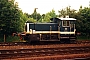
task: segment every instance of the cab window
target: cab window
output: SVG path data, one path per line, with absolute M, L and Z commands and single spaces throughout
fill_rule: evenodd
M 72 20 L 71 22 L 71 28 L 75 27 L 74 26 L 74 22 Z
M 69 26 L 69 21 L 64 20 L 62 24 L 64 25 L 62 26 Z

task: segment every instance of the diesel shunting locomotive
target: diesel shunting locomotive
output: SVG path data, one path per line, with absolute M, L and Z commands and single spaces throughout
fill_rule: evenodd
M 20 34 L 16 33 L 18 34 L 14 33 L 14 35 L 19 35 L 21 38 L 22 40 L 22 38 L 26 41 L 30 43 L 31 42 L 46 41 L 57 41 L 65 43 L 69 42 L 73 42 L 76 41 L 76 28 L 75 27 L 76 19 L 72 18 L 69 18 L 68 16 L 65 18 L 53 18 L 49 19 L 52 21 L 48 23 L 35 23 L 28 21 L 26 21 L 24 31 L 23 33 L 18 33 Z
M 23 34 L 20 35 L 24 38 L 25 42 L 26 41 L 30 43 L 30 42 L 35 41 L 54 41 L 67 42 L 71 42 L 76 40 L 76 33 L 75 35 L 76 30 L 75 25 L 76 19 L 67 17 L 65 18 L 53 18 L 49 19 L 53 22 L 45 23 L 33 23 L 29 21 L 28 20 L 25 24 L 25 30 Z

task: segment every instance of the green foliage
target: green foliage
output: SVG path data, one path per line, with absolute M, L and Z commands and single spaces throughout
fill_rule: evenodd
M 42 18 L 42 22 L 50 22 L 50 18 L 52 18 L 57 17 L 57 16 L 54 10 L 52 9 L 53 10 L 49 12 L 44 15 L 42 15 L 43 19 Z
M 53 8 L 52 11 L 49 12 L 45 14 L 42 14 L 42 17 L 38 12 L 37 14 L 36 8 L 35 8 L 33 13 L 31 15 L 27 13 L 26 12 L 27 17 L 28 15 L 29 21 L 34 22 L 50 22 L 50 18 L 54 17 L 58 17 L 57 16 L 55 12 Z
M 14 0 L 9 1 L 7 0 L 0 0 L 0 33 L 3 34 L 12 34 L 12 32 L 20 31 L 20 27 L 18 26 L 20 26 L 19 21 L 20 23 L 20 16 L 18 6 L 17 4 L 14 4 Z
M 77 24 L 76 28 L 77 26 L 77 31 L 81 32 L 82 35 L 87 36 L 89 35 L 90 37 L 90 8 L 86 7 L 83 9 L 82 10 L 82 6 L 79 10 L 79 12 L 77 14 L 78 17 L 75 18 L 77 18 L 77 22 L 76 26 Z
M 47 13 L 44 18 L 42 22 L 50 22 L 50 20 L 51 16 Z
M 28 15 L 27 17 L 26 13 L 24 13 L 20 10 L 19 9 L 20 16 L 20 20 L 19 24 L 21 24 L 19 26 L 21 31 L 24 31 L 24 27 L 25 23 L 28 19 Z
M 40 13 L 36 13 L 38 12 L 35 10 L 39 8 L 35 8 L 33 13 L 30 15 L 29 14 L 30 18 L 36 19 L 34 20 L 38 21 L 41 17 Z
M 4 37 L 1 33 L 0 36 L 0 42 L 4 42 L 4 38 L 3 40 Z
M 14 32 L 20 32 L 24 31 L 24 25 L 26 21 L 27 19 L 28 21 L 28 18 L 26 14 L 22 14 L 24 13 L 18 8 L 18 3 L 14 3 L 14 0 L 9 0 L 11 1 L 7 0 L 0 0 L 0 35 L 2 35 L 2 37 L 5 35 L 6 37 L 6 41 L 7 41 L 12 41 L 12 39 L 16 37 L 10 37 L 8 36 L 10 35 Z M 1 38 L 0 37 L 1 40 L 0 41 L 4 41 L 4 38 Z M 9 39 L 10 39 L 10 40 L 9 40 Z
M 77 36 L 77 40 L 90 40 L 90 36 Z
M 38 13 L 36 12 L 31 14 L 31 18 L 32 18 L 38 21 L 41 17 L 42 16 Z
M 59 17 L 66 17 L 68 15 L 70 17 L 71 17 L 75 18 L 76 10 L 70 8 L 70 6 L 67 7 L 58 11 L 59 13 Z
M 8 36 L 6 40 L 6 42 L 20 42 L 20 37 L 16 36 Z
M 32 18 L 28 18 L 28 21 L 35 23 L 38 22 L 36 20 Z
M 19 42 L 20 41 L 20 37 L 16 36 L 12 36 L 10 35 L 6 37 L 6 42 Z M 4 35 L 0 34 L 0 42 L 4 42 Z

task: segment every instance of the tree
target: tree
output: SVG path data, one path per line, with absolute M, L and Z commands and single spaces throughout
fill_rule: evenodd
M 59 13 L 59 17 L 66 17 L 68 14 L 69 17 L 73 17 L 74 19 L 76 12 L 76 10 L 70 8 L 70 6 L 69 6 L 64 9 L 62 9 L 58 11 Z
M 20 16 L 20 20 L 19 24 L 21 24 L 19 26 L 21 31 L 24 31 L 25 23 L 28 19 L 29 21 L 29 19 L 26 13 L 23 13 L 22 10 L 19 10 Z
M 86 7 L 85 6 L 83 10 L 81 5 L 78 13 L 77 12 L 77 17 L 75 18 L 79 19 L 77 21 L 77 25 L 76 23 L 77 27 L 77 31 L 79 31 L 83 34 L 81 35 L 86 35 L 84 36 L 89 35 L 90 37 L 90 8 Z
M 19 22 L 20 24 L 20 14 L 18 6 L 16 3 L 14 5 L 14 0 L 8 1 L 10 0 L 0 0 L 0 34 L 4 35 L 2 34 L 8 35 L 14 33 L 12 32 L 17 32 L 21 31 L 19 26 L 20 26 Z
M 35 8 L 34 11 L 30 16 L 32 18 L 36 20 L 37 22 L 41 17 L 42 16 L 38 13 L 37 13 L 36 9 L 38 8 Z
M 42 23 L 43 22 L 50 22 L 50 18 L 58 17 L 57 16 L 53 8 L 52 11 L 49 12 L 44 15 L 42 15 L 43 19 Z

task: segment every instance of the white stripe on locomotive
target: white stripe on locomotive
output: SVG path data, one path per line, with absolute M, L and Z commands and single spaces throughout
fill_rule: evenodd
M 52 33 L 65 34 L 75 34 L 76 29 L 75 28 L 73 32 L 69 31 L 71 32 L 65 31 L 64 32 L 58 31 L 37 31 L 30 29 L 30 31 L 27 30 L 26 34 L 43 34 Z

